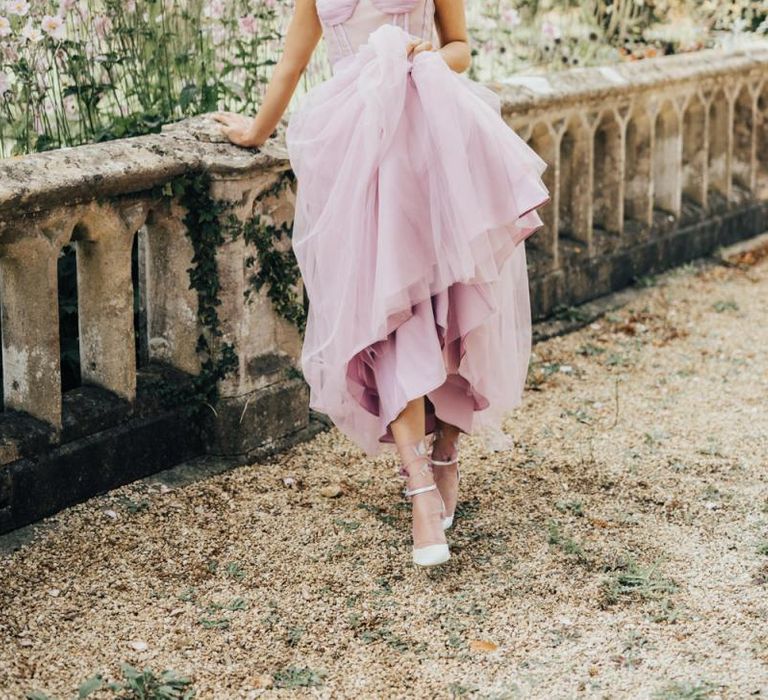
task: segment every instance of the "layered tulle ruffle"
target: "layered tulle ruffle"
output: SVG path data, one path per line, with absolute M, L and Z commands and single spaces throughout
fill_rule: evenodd
M 459 391 L 472 398 L 475 425 L 497 426 L 505 412 L 519 404 L 530 352 L 530 311 L 523 241 L 543 224 L 536 210 L 550 198 L 540 177 L 547 165 L 502 119 L 497 94 L 449 68 L 439 52 L 422 52 L 409 59 L 404 51 L 410 35 L 390 23 L 375 30 L 357 52 L 336 64 L 333 77 L 304 94 L 290 118 L 285 139 L 298 185 L 292 242 L 311 304 L 300 363 L 310 388 L 310 406 L 324 413 L 370 455 L 380 451 L 383 428 L 393 416 L 376 415 L 375 354 L 409 318 L 414 329 L 431 327 L 421 353 L 390 369 L 401 382 L 403 395 L 429 387 L 440 393 Z M 436 357 L 434 347 L 427 353 L 427 344 L 436 342 L 445 363 L 429 371 L 419 369 L 419 358 Z M 409 342 L 418 351 L 418 333 Z M 415 323 L 427 317 L 427 326 Z

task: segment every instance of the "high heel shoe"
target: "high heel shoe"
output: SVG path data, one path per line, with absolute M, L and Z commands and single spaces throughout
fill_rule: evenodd
M 449 548 L 444 536 L 442 527 L 440 527 L 440 537 L 435 536 L 417 537 L 414 527 L 413 538 L 412 559 L 415 564 L 426 567 L 433 566 L 443 563 L 450 558 Z M 430 459 L 427 453 L 426 441 L 422 439 L 416 443 L 406 446 L 406 449 L 414 454 L 412 458 L 403 460 L 399 475 L 406 478 L 412 475 L 409 466 L 419 461 L 424 461 L 422 469 L 428 469 L 431 473 Z M 440 511 L 436 510 L 429 514 L 439 521 L 445 508 L 444 503 L 435 482 L 427 485 L 410 489 L 406 487 L 402 493 L 407 497 L 412 497 L 433 491 L 437 491 L 440 498 Z
M 436 460 L 430 456 L 430 461 L 433 466 L 448 466 L 456 464 L 457 476 L 457 490 L 461 477 L 458 462 L 458 436 L 452 442 L 451 458 L 447 460 Z M 449 514 L 444 513 L 442 520 L 443 529 L 447 530 L 452 526 L 454 519 L 455 511 Z M 440 427 L 434 429 L 432 445 L 432 452 L 434 452 L 434 445 L 437 440 L 445 437 Z M 441 492 L 441 498 L 443 497 Z

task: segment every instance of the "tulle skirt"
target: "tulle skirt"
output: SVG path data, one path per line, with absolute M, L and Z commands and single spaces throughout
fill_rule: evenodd
M 285 139 L 297 186 L 292 242 L 310 303 L 301 359 L 302 370 L 310 388 L 310 407 L 327 414 L 338 428 L 372 456 L 393 439 L 388 425 L 411 398 L 428 396 L 428 433 L 433 429 L 435 415 L 469 433 L 480 427 L 497 430 L 506 412 L 520 404 L 530 354 L 531 323 L 524 241 L 543 224 L 536 209 L 550 200 L 541 176 L 547 164 L 501 119 L 499 97 L 493 91 L 450 69 L 438 51 L 420 52 L 410 59 L 405 53 L 409 35 L 397 25 L 385 24 L 371 33 L 367 43 L 335 65 L 333 76 L 304 95 L 289 118 Z

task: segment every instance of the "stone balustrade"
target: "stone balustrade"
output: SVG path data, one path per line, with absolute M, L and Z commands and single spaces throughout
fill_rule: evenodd
M 544 212 L 546 228 L 530 239 L 534 311 L 539 318 L 558 306 L 581 302 L 629 283 L 635 277 L 705 254 L 716 244 L 760 232 L 764 226 L 764 201 L 768 192 L 768 86 L 768 47 L 740 52 L 706 51 L 606 67 L 576 69 L 546 77 L 518 76 L 498 85 L 507 122 L 550 164 L 544 178 L 554 197 Z
M 227 201 L 236 220 L 245 223 L 257 215 L 277 224 L 291 222 L 294 189 L 265 195 L 290 167 L 279 139 L 255 153 L 222 143 L 212 122 L 203 117 L 168 127 L 160 134 L 0 161 L 0 311 L 4 413 L 0 417 L 0 531 L 28 522 L 94 493 L 204 453 L 251 459 L 306 437 L 318 428 L 308 417 L 306 387 L 297 372 L 301 333 L 276 312 L 264 289 L 251 295 L 249 259 L 258 260 L 258 249 L 242 236 L 226 239 L 216 252 L 221 337 L 208 340 L 233 346 L 237 366 L 218 382 L 219 400 L 199 420 L 159 399 L 169 385 L 186 385 L 202 372 L 199 338 L 208 332 L 199 319 L 197 293 L 191 288 L 189 270 L 196 265 L 182 203 L 168 194 L 168 184 L 187 173 L 208 172 L 212 199 Z M 579 69 L 547 76 L 522 76 L 490 86 L 501 94 L 505 120 L 550 164 L 544 176 L 553 198 L 543 210 L 545 225 L 527 244 L 534 314 L 539 317 L 621 287 L 641 276 L 704 254 L 718 246 L 765 230 L 768 187 L 768 128 L 766 124 L 768 48 L 742 52 L 702 52 L 603 68 Z M 65 245 L 76 249 L 81 387 L 61 392 L 58 263 Z

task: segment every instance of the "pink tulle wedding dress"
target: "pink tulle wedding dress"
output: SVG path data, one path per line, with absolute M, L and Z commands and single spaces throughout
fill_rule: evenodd
M 427 434 L 434 431 L 436 416 L 470 434 L 482 428 L 498 431 L 505 413 L 520 404 L 531 348 L 531 319 L 524 240 L 543 224 L 536 209 L 550 200 L 541 176 L 547 164 L 501 119 L 499 97 L 492 90 L 451 69 L 437 50 L 406 56 L 406 44 L 413 38 L 434 40 L 434 0 L 316 0 L 333 75 L 302 96 L 289 117 L 286 138 L 290 161 L 298 182 L 292 244 L 309 297 L 309 312 L 301 359 L 302 370 L 310 388 L 310 406 L 326 415 L 368 455 L 378 454 L 393 439 L 389 424 L 412 398 L 427 395 Z

